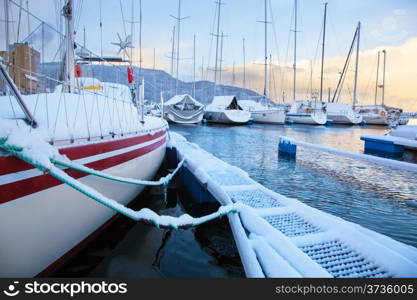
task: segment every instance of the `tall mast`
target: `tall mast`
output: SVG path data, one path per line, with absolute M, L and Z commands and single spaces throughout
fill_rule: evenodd
M 296 47 L 297 49 L 297 0 L 294 0 L 294 17 L 295 15 L 294 21 L 295 25 L 294 26 L 294 50 L 293 69 L 293 101 L 295 101 L 296 97 L 296 66 L 297 52 Z
M 267 22 L 268 24 L 267 15 L 267 0 L 265 0 L 264 3 L 264 22 L 263 20 L 264 26 L 264 94 L 263 92 L 264 99 L 266 98 L 267 94 L 267 65 L 268 61 L 267 50 Z
M 180 40 L 180 32 L 181 14 L 181 0 L 178 0 L 178 7 L 177 26 L 177 40 L 176 63 L 176 94 L 178 94 L 178 87 L 179 65 L 179 58 Z
M 243 88 L 246 89 L 246 61 L 245 44 L 245 38 L 243 38 Z
M 66 54 L 65 59 L 66 57 L 65 70 L 65 77 L 64 81 L 68 92 L 73 93 L 75 85 L 74 62 L 74 40 L 73 17 L 73 0 L 66 0 L 66 4 L 64 5 L 62 13 L 66 20 L 65 30 L 66 44 Z
M 133 43 L 134 29 L 134 0 L 131 0 L 131 34 L 132 41 Z M 130 60 L 129 64 L 131 68 L 132 67 L 133 61 L 133 46 L 130 50 Z
M 139 79 L 142 73 L 142 0 L 140 0 L 139 3 L 139 41 Z M 142 80 L 142 84 L 144 84 L 144 80 Z M 145 88 L 143 87 L 142 87 L 143 89 Z
M 217 1 L 219 2 L 215 2 L 218 4 L 217 21 L 216 43 L 216 50 L 215 61 L 214 80 L 214 96 L 216 95 L 217 77 L 218 56 L 219 46 L 220 28 L 220 16 L 221 10 L 222 0 Z
M 194 33 L 193 42 L 193 82 L 192 93 L 192 97 L 195 98 L 195 91 L 196 73 L 196 37 Z
M 377 105 L 378 86 L 379 76 L 379 72 L 380 56 L 380 51 L 378 51 L 377 68 L 376 80 L 375 85 L 375 94 L 374 105 Z
M 356 53 L 355 72 L 354 86 L 353 97 L 353 107 L 354 109 L 357 102 L 357 85 L 358 77 L 359 59 L 359 52 L 360 40 L 360 36 L 361 22 L 358 22 L 357 30 L 357 34 L 356 39 L 357 37 L 357 42 L 356 47 L 357 45 Z
M 232 86 L 236 85 L 235 84 L 235 62 L 233 62 L 232 77 Z
M 155 70 L 156 72 L 156 59 L 155 48 L 153 48 L 153 91 L 154 91 L 153 93 L 154 97 L 153 97 L 156 104 L 156 75 L 156 74 Z
M 9 53 L 10 49 L 9 48 L 10 44 L 9 29 L 9 0 L 4 0 L 4 4 L 5 20 L 5 31 L 6 55 L 7 65 L 8 67 L 9 59 Z
M 382 105 L 386 104 L 384 103 L 385 97 L 385 83 L 386 67 L 386 51 L 385 49 L 382 51 L 384 56 L 383 67 L 383 77 L 382 94 Z
M 175 43 L 175 31 L 176 29 L 174 25 L 173 27 L 172 38 L 172 42 L 171 59 L 171 68 L 170 73 L 173 78 L 174 75 L 174 65 Z M 173 89 L 173 84 L 172 82 L 171 89 L 171 94 Z
M 204 56 L 202 56 L 202 60 L 201 71 L 201 81 L 205 80 L 204 79 Z
M 322 51 L 321 71 L 321 75 L 320 94 L 320 100 L 322 103 L 323 99 L 323 81 L 324 63 L 325 45 L 326 26 L 327 8 L 328 2 L 324 3 L 324 15 L 323 32 Z
M 170 56 L 171 60 L 171 64 L 170 73 L 172 77 L 174 74 L 174 55 L 175 51 L 174 53 L 175 45 L 175 26 L 173 26 L 172 37 L 172 41 L 171 58 Z
M 223 40 L 225 36 L 223 32 L 221 34 L 221 39 L 220 52 L 220 56 L 219 65 L 220 63 L 219 70 L 219 83 L 222 84 L 222 71 L 223 55 Z

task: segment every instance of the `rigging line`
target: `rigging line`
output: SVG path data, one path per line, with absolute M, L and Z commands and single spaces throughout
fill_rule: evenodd
M 288 61 L 289 57 L 289 50 L 291 41 L 292 33 L 290 32 L 294 31 L 291 29 L 294 24 L 293 21 L 294 23 L 295 11 L 293 6 L 290 10 L 291 12 L 291 17 L 290 28 L 288 32 L 288 36 L 286 54 L 284 63 L 285 63 L 284 69 L 285 68 L 283 73 L 281 77 L 281 90 L 285 90 L 284 86 L 285 87 L 287 82 L 287 78 L 286 73 L 287 75 L 287 69 L 286 65 Z
M 123 9 L 122 0 L 119 0 L 120 7 L 121 11 L 122 21 L 124 33 L 125 38 L 127 35 L 126 25 L 125 20 Z
M 215 6 L 213 19 L 212 26 L 210 33 L 210 38 L 209 53 L 207 63 L 206 75 L 206 79 L 208 79 L 208 75 L 210 62 L 212 57 L 212 52 L 214 35 L 212 33 L 214 32 L 215 28 L 216 21 L 217 17 L 217 6 Z

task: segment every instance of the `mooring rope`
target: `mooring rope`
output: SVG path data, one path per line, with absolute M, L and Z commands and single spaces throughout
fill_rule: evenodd
M 194 218 L 187 214 L 184 214 L 178 217 L 174 217 L 166 215 L 159 215 L 153 211 L 147 208 L 143 208 L 137 211 L 131 209 L 103 195 L 99 192 L 75 179 L 59 168 L 55 164 L 78 170 L 93 175 L 117 181 L 134 184 L 149 185 L 150 182 L 124 178 L 110 175 L 82 166 L 77 165 L 61 159 L 44 154 L 44 157 L 34 157 L 27 153 L 29 149 L 8 143 L 8 138 L 2 137 L 0 140 L 0 148 L 31 165 L 43 172 L 50 175 L 92 199 L 115 211 L 136 221 L 140 221 L 146 223 L 151 224 L 158 228 L 162 228 L 185 229 L 203 224 L 228 214 L 237 212 L 239 204 L 234 203 L 226 206 L 222 206 L 215 212 L 202 217 Z M 175 174 L 183 164 L 185 160 L 182 160 L 174 172 L 163 178 L 158 181 L 158 185 L 167 183 Z M 53 147 L 44 141 L 45 147 Z

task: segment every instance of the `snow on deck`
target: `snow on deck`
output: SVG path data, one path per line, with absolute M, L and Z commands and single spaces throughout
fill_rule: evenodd
M 247 173 L 218 159 L 195 144 L 188 142 L 181 135 L 171 132 L 170 147 L 176 149 L 180 159 L 185 158 L 185 166 L 212 195 L 223 205 L 239 202 L 246 204 L 238 214 L 229 215 L 229 220 L 247 277 L 417 277 L 417 249 L 365 228 L 309 206 L 295 199 L 288 198 L 266 188 L 249 177 Z
M 417 149 L 417 140 L 413 140 L 411 139 L 398 136 L 383 135 L 369 134 L 367 135 L 363 135 L 362 134 L 361 139 L 371 139 L 389 142 L 391 142 L 397 145 L 403 146 L 410 149 Z

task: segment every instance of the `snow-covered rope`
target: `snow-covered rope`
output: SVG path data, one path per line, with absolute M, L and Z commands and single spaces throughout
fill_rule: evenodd
M 183 165 L 185 161 L 185 158 L 180 161 L 175 170 L 164 177 L 162 177 L 157 181 L 137 180 L 139 179 L 128 178 L 111 175 L 107 173 L 95 170 L 87 167 L 81 164 L 77 164 L 72 161 L 68 159 L 51 158 L 51 162 L 56 165 L 58 165 L 92 175 L 107 179 L 124 183 L 140 185 L 151 186 L 156 186 L 165 185 L 169 183 L 169 182 L 176 174 Z
M 215 212 L 202 217 L 194 218 L 187 214 L 184 214 L 178 217 L 174 217 L 165 215 L 159 215 L 146 207 L 136 211 L 121 204 L 116 201 L 105 196 L 92 188 L 73 178 L 53 164 L 48 154 L 38 157 L 42 151 L 37 152 L 38 155 L 30 155 L 30 149 L 9 143 L 7 137 L 0 137 L 0 148 L 37 168 L 41 171 L 52 176 L 90 198 L 104 205 L 109 208 L 134 220 L 154 225 L 159 228 L 164 228 L 185 229 L 199 225 L 221 217 L 228 214 L 238 212 L 238 204 L 231 204 L 226 206 L 222 206 Z M 48 144 L 48 146 L 53 148 L 45 152 L 50 154 L 59 152 Z
M 313 144 L 305 142 L 298 141 L 284 136 L 279 136 L 280 141 L 284 141 L 291 144 L 308 148 L 318 151 L 323 151 L 338 155 L 345 156 L 350 158 L 359 160 L 364 161 L 370 163 L 381 165 L 397 169 L 402 170 L 413 172 L 417 172 L 417 164 L 410 163 L 384 158 L 369 155 L 365 154 L 351 152 L 337 149 L 325 146 Z

